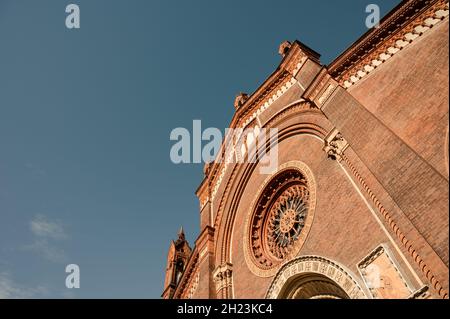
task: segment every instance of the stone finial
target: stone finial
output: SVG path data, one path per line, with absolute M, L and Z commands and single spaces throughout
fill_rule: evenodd
M 246 102 L 248 98 L 248 94 L 240 92 L 236 97 L 234 102 L 234 106 L 236 110 L 240 107 Z
M 178 232 L 178 239 L 181 240 L 185 240 L 185 235 L 183 227 L 181 226 Z
M 279 51 L 278 51 L 280 55 L 284 57 L 289 50 L 292 44 L 290 41 L 285 41 L 281 43 L 279 47 Z

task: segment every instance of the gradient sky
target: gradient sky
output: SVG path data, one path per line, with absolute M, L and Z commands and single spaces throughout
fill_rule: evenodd
M 177 127 L 192 129 L 192 120 L 201 119 L 203 127 L 225 128 L 232 118 L 234 96 L 241 91 L 251 93 L 276 67 L 281 59 L 277 52 L 281 41 L 298 39 L 322 54 L 322 62 L 326 65 L 365 32 L 365 5 L 377 2 L 383 15 L 397 4 L 399 0 L 303 1 L 259 1 L 87 0 L 0 0 L 0 297 L 65 298 L 158 298 L 162 292 L 167 250 L 179 227 L 183 225 L 189 242 L 193 243 L 199 231 L 198 201 L 194 193 L 202 178 L 202 164 L 174 165 L 169 158 L 171 130 Z M 72 2 L 81 8 L 81 30 L 70 30 L 65 27 L 65 6 Z M 68 290 L 65 286 L 65 266 L 70 263 L 79 264 L 81 272 L 81 288 Z

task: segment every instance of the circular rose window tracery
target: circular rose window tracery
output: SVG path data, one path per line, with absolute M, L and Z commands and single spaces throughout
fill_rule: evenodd
M 307 188 L 303 185 L 293 185 L 284 191 L 276 201 L 270 211 L 268 217 L 265 236 L 266 237 L 268 249 L 273 256 L 279 259 L 283 259 L 289 254 L 298 238 L 304 226 L 306 216 L 308 209 L 308 201 L 309 193 Z
M 309 170 L 305 173 L 296 168 L 285 168 L 264 184 L 262 189 L 255 199 L 252 213 L 248 218 L 245 232 L 246 260 L 253 272 L 262 276 L 271 276 L 282 263 L 292 258 L 299 252 L 311 224 L 315 202 L 314 181 Z M 305 165 L 300 162 L 295 162 Z

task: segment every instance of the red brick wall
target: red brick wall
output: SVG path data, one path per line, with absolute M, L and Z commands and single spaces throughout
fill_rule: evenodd
M 380 228 L 371 216 L 366 206 L 357 194 L 337 162 L 328 160 L 322 150 L 323 142 L 313 137 L 306 135 L 300 135 L 289 138 L 280 143 L 280 164 L 292 160 L 300 160 L 307 164 L 313 172 L 317 183 L 317 203 L 314 220 L 311 229 L 300 255 L 319 255 L 332 259 L 345 265 L 357 274 L 356 264 L 380 243 L 386 241 Z M 232 261 L 235 266 L 234 281 L 235 297 L 242 298 L 250 296 L 263 298 L 273 278 L 259 278 L 248 270 L 243 254 L 243 226 L 246 215 L 250 212 L 250 205 L 249 200 L 243 200 L 238 210 L 233 237 Z M 261 184 L 265 177 L 256 173 L 251 178 L 244 194 L 247 199 L 253 199 L 255 186 Z
M 404 274 L 415 290 L 429 282 L 414 259 L 396 235 L 371 198 L 346 165 L 327 159 L 323 149 L 323 141 L 311 135 L 306 128 L 316 125 L 325 134 L 335 127 L 341 132 L 350 145 L 345 153 L 367 185 L 420 255 L 446 290 L 448 290 L 448 61 L 448 20 L 434 28 L 390 59 L 347 91 L 341 88 L 329 100 L 322 110 L 299 109 L 273 123 L 280 131 L 297 130 L 279 143 L 279 165 L 295 159 L 306 163 L 313 172 L 317 185 L 317 203 L 313 224 L 299 255 L 319 255 L 333 260 L 345 266 L 357 280 L 361 281 L 356 265 L 381 243 L 389 248 Z M 195 297 L 213 297 L 214 288 L 207 274 L 225 261 L 233 263 L 233 289 L 235 298 L 263 298 L 274 277 L 257 277 L 248 268 L 244 255 L 244 226 L 257 190 L 267 177 L 258 173 L 258 165 L 247 178 L 248 166 L 241 164 L 228 168 L 212 204 L 214 218 L 218 217 L 214 237 L 214 250 L 208 263 L 200 266 L 202 277 Z M 291 103 L 300 99 L 303 91 L 298 84 L 294 86 L 259 116 L 261 123 L 265 123 Z M 312 64 L 306 76 L 309 83 L 317 69 Z M 436 291 L 429 291 L 436 297 Z
M 376 70 L 348 90 L 354 97 L 390 129 L 448 180 L 448 129 L 449 75 L 448 60 L 449 56 L 448 27 L 448 19 L 441 24 L 430 30 L 411 44 L 396 54 Z

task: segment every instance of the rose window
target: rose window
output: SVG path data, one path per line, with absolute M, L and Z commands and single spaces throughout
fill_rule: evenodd
M 308 182 L 303 174 L 299 170 L 289 169 L 280 173 L 271 180 L 264 188 L 257 201 L 252 215 L 249 221 L 248 228 L 249 240 L 248 245 L 251 258 L 258 268 L 264 270 L 272 269 L 286 260 L 297 254 L 305 237 L 304 230 L 305 226 L 308 225 L 308 218 L 310 210 L 310 192 Z
M 280 259 L 282 259 L 289 254 L 295 242 L 298 238 L 303 228 L 308 208 L 308 192 L 307 188 L 301 185 L 294 185 L 287 189 L 276 201 L 271 209 L 268 217 L 266 233 L 267 245 L 269 250 L 272 255 Z

